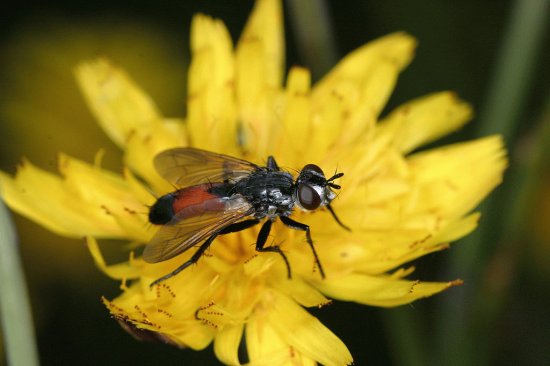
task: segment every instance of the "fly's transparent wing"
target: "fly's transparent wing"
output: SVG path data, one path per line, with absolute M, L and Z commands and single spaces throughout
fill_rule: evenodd
M 253 210 L 249 204 L 241 197 L 233 197 L 232 199 L 212 198 L 212 200 L 217 200 L 225 205 L 225 209 L 205 210 L 202 214 L 190 217 L 182 217 L 183 214 L 176 215 L 170 222 L 160 227 L 158 231 L 145 248 L 143 254 L 143 259 L 149 263 L 155 263 L 165 261 L 174 257 L 205 240 L 210 236 L 220 230 L 248 216 L 252 215 Z M 207 202 L 213 206 L 217 206 L 215 202 Z
M 215 182 L 234 182 L 239 180 L 253 172 L 262 168 L 250 162 L 225 155 L 210 152 L 194 148 L 174 148 L 162 152 L 157 155 L 154 160 L 154 165 L 158 173 L 169 182 L 179 187 L 186 187 L 204 183 Z

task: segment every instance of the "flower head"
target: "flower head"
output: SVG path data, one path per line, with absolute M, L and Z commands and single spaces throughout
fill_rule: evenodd
M 312 87 L 308 70 L 298 67 L 291 68 L 283 88 L 283 40 L 280 1 L 259 0 L 235 49 L 223 22 L 199 14 L 193 19 L 191 34 L 192 59 L 188 80 L 188 113 L 185 120 L 163 118 L 151 100 L 121 71 L 103 59 L 79 65 L 76 74 L 89 105 L 106 133 L 124 150 L 125 167 L 121 176 L 61 154 L 59 160 L 60 177 L 44 172 L 25 161 L 14 179 L 3 173 L 0 177 L 4 200 L 15 210 L 60 234 L 77 237 L 85 236 L 96 263 L 107 275 L 122 281 L 121 296 L 103 301 L 122 326 L 139 339 L 157 339 L 181 347 L 203 349 L 213 341 L 216 355 L 224 363 L 239 364 L 237 350 L 244 333 L 250 362 L 269 359 L 274 364 L 349 364 L 353 360 L 343 342 L 304 308 L 330 303 L 330 298 L 386 307 L 401 305 L 439 292 L 460 282 L 429 283 L 406 279 L 414 270 L 401 268 L 405 263 L 429 253 L 448 248 L 449 243 L 474 230 L 480 214 L 470 212 L 500 182 L 506 161 L 501 139 L 495 136 L 421 152 L 413 152 L 419 147 L 457 129 L 471 118 L 471 108 L 450 92 L 435 93 L 406 103 L 383 118 L 379 117 L 401 70 L 411 61 L 416 43 L 413 38 L 403 33 L 390 34 L 352 52 L 318 83 Z M 303 233 L 275 222 L 270 239 L 284 250 L 292 268 L 292 279 L 288 279 L 285 264 L 277 253 L 256 253 L 255 245 L 259 227 L 218 237 L 196 265 L 150 289 L 149 284 L 178 267 L 193 255 L 193 249 L 165 262 L 150 265 L 132 254 L 127 262 L 107 266 L 99 250 L 96 238 L 123 238 L 137 244 L 147 243 L 158 228 L 147 224 L 146 208 L 154 203 L 156 198 L 175 189 L 154 170 L 153 159 L 160 151 L 179 146 L 192 146 L 242 158 L 263 166 L 268 155 L 275 156 L 279 165 L 291 172 L 313 162 L 327 171 L 337 170 L 346 173 L 338 182 L 342 187 L 333 205 L 340 218 L 352 231 L 345 231 L 328 212 L 304 213 L 296 209 L 291 218 L 309 225 L 326 278 L 321 279 Z

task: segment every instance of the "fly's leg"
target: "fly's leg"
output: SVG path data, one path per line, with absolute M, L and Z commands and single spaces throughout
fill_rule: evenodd
M 329 203 L 326 206 L 329 211 L 337 223 L 343 228 L 348 231 L 351 231 L 351 229 L 347 226 L 342 223 Z
M 154 281 L 150 284 L 150 288 L 176 275 L 185 269 L 192 264 L 196 263 L 213 241 L 220 233 L 219 232 L 210 236 L 199 248 L 188 261 L 187 261 L 173 271 L 164 276 L 161 277 Z
M 256 251 L 261 252 L 274 252 L 279 253 L 282 257 L 286 265 L 287 269 L 287 273 L 288 279 L 291 279 L 291 271 L 289 262 L 286 256 L 283 252 L 278 245 L 268 246 L 270 247 L 264 247 L 270 232 L 272 225 L 272 220 L 267 220 L 263 225 L 258 235 L 256 245 Z
M 220 230 L 218 233 L 220 235 L 237 232 L 247 229 L 259 223 L 261 221 L 258 219 L 250 219 L 248 220 L 247 220 L 232 224 Z
M 298 222 L 288 217 L 284 216 L 280 216 L 281 221 L 288 227 L 296 230 L 305 231 L 306 235 L 306 239 L 313 253 L 315 262 L 319 270 L 321 276 L 324 280 L 325 276 L 324 271 L 317 254 L 311 237 L 310 228 L 308 225 Z
M 173 271 L 166 275 L 157 279 L 150 284 L 150 288 L 176 275 L 191 265 L 197 262 L 203 254 L 208 248 L 218 235 L 221 235 L 241 231 L 249 228 L 259 223 L 261 221 L 257 219 L 250 219 L 248 220 L 242 221 L 228 226 L 211 235 L 199 248 L 188 261 L 185 262 L 180 266 Z

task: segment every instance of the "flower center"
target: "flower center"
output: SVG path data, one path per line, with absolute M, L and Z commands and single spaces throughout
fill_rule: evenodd
M 231 265 L 238 265 L 250 260 L 255 256 L 256 252 L 255 248 L 258 231 L 258 228 L 254 227 L 240 232 L 232 233 L 220 236 L 213 242 L 208 253 Z

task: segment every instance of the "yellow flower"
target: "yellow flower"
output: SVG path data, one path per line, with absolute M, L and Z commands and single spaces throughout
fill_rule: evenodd
M 199 14 L 193 19 L 191 40 L 192 58 L 188 80 L 188 114 L 185 120 L 163 118 L 151 100 L 122 72 L 103 59 L 79 65 L 76 74 L 89 105 L 109 137 L 123 150 L 125 167 L 122 176 L 102 169 L 98 161 L 93 166 L 61 154 L 59 161 L 60 177 L 43 171 L 25 160 L 14 179 L 2 172 L 0 179 L 4 200 L 15 210 L 63 236 L 85 237 L 96 263 L 109 276 L 122 281 L 120 297 L 103 301 L 122 326 L 139 339 L 156 339 L 181 347 L 203 349 L 213 342 L 216 355 L 225 364 L 239 364 L 237 350 L 244 333 L 250 364 L 350 364 L 353 358 L 340 339 L 304 309 L 328 303 L 330 298 L 386 307 L 402 305 L 439 292 L 461 282 L 431 283 L 405 279 L 414 270 L 399 267 L 418 257 L 447 248 L 449 243 L 473 231 L 480 215 L 471 211 L 500 181 L 507 162 L 500 137 L 495 136 L 416 153 L 417 148 L 463 126 L 472 116 L 471 108 L 449 92 L 436 93 L 409 102 L 380 119 L 380 115 L 400 72 L 411 60 L 415 46 L 414 38 L 402 33 L 391 34 L 363 46 L 346 57 L 328 75 L 312 88 L 308 70 L 292 67 L 283 88 L 283 37 L 281 7 L 279 0 L 259 0 L 235 49 L 223 22 Z M 152 158 L 167 148 L 190 145 L 264 164 L 268 155 L 274 155 L 280 165 L 292 171 L 310 163 L 347 173 L 338 183 L 343 187 L 333 205 L 341 220 L 352 229 L 351 233 L 342 229 L 327 212 L 307 213 L 295 212 L 292 217 L 311 226 L 316 249 L 326 273 L 324 280 L 315 269 L 312 254 L 302 234 L 276 223 L 271 238 L 283 248 L 289 260 L 294 275 L 289 281 L 284 263 L 277 253 L 256 253 L 254 247 L 259 228 L 219 237 L 197 264 L 151 289 L 148 284 L 179 266 L 193 254 L 194 249 L 165 262 L 150 265 L 132 254 L 127 262 L 107 266 L 99 250 L 96 238 L 118 238 L 146 244 L 157 228 L 147 224 L 147 207 L 153 204 L 156 197 L 174 190 L 153 168 Z

